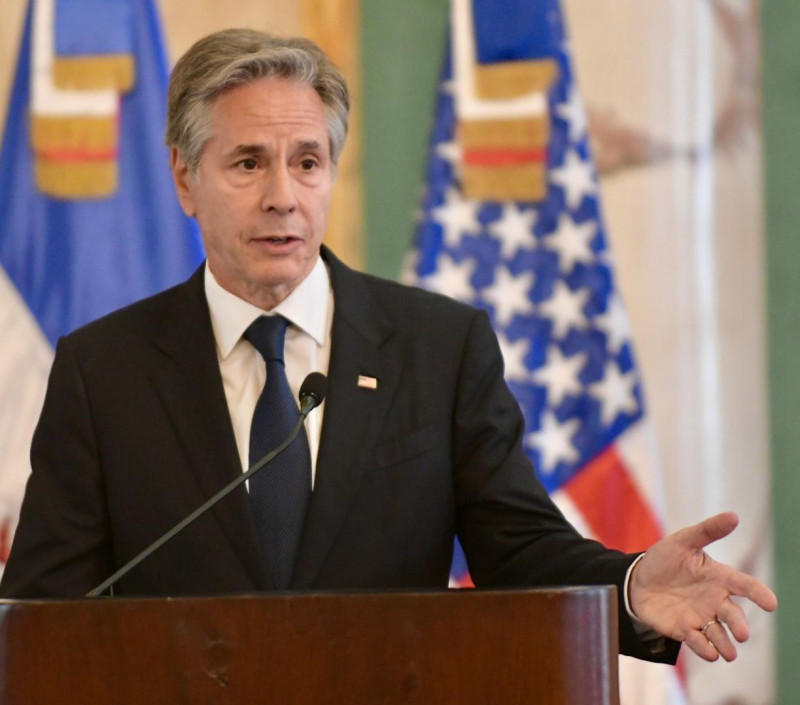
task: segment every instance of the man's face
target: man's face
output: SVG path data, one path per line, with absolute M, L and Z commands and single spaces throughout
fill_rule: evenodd
M 230 89 L 218 98 L 211 109 L 211 137 L 206 143 L 196 176 L 192 174 L 174 149 L 172 156 L 173 173 L 182 209 L 199 223 L 211 271 L 223 288 L 262 308 L 270 309 L 287 297 L 314 267 L 326 227 L 333 180 L 333 173 L 325 108 L 313 88 L 282 78 L 267 78 Z

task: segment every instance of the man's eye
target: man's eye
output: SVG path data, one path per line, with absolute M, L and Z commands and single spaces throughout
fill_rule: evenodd
M 303 170 L 308 171 L 312 170 L 318 166 L 318 162 L 314 159 L 308 158 L 310 159 L 305 159 L 301 161 L 301 166 Z
M 257 168 L 257 161 L 251 158 L 247 158 L 242 160 L 237 164 L 243 169 L 249 171 L 253 170 Z

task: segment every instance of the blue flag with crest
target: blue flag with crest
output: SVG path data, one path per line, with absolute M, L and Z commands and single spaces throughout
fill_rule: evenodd
M 174 191 L 164 139 L 168 67 L 154 0 L 31 0 L 27 12 L 0 155 L 0 319 L 5 333 L 0 341 L 0 568 L 10 540 L 29 464 L 27 452 L 43 395 L 55 343 L 60 336 L 100 316 L 186 279 L 202 260 L 203 250 L 196 225 L 182 213 Z

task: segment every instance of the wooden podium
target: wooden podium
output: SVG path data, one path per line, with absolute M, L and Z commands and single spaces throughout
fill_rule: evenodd
M 402 703 L 441 705 L 618 705 L 617 614 L 615 588 L 576 588 L 559 590 L 335 593 L 166 599 L 108 599 L 61 601 L 0 601 L 0 704 L 5 705 L 285 705 L 391 705 Z

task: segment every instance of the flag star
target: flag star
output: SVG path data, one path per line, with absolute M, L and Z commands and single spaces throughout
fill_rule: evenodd
M 469 200 L 461 197 L 452 187 L 448 192 L 445 203 L 433 209 L 431 215 L 434 222 L 442 226 L 445 244 L 451 247 L 458 247 L 462 238 L 466 234 L 478 235 L 477 212 L 481 204 L 479 201 Z
M 616 266 L 616 260 L 612 251 L 607 246 L 603 245 L 601 249 L 596 253 L 597 262 L 613 270 Z
M 482 292 L 483 299 L 494 306 L 494 316 L 497 326 L 505 327 L 510 323 L 516 313 L 523 315 L 533 311 L 534 307 L 528 296 L 534 284 L 534 274 L 530 272 L 524 272 L 515 277 L 502 266 L 496 270 L 494 283 Z
M 590 392 L 601 404 L 601 420 L 604 426 L 611 426 L 621 413 L 634 414 L 640 409 L 634 393 L 638 378 L 633 370 L 627 373 L 621 373 L 616 363 L 612 360 L 606 363 L 604 377 L 590 386 Z
M 554 408 L 559 406 L 566 395 L 571 394 L 577 395 L 582 392 L 583 388 L 578 376 L 587 363 L 585 354 L 578 353 L 568 357 L 563 354 L 557 345 L 552 344 L 549 350 L 546 364 L 534 371 L 533 378 L 536 383 L 546 388 L 549 407 Z
M 403 263 L 401 269 L 400 282 L 407 285 L 414 286 L 419 286 L 419 279 L 417 271 L 421 257 L 421 249 L 418 247 L 414 247 L 406 253 L 403 259 Z
M 583 309 L 591 293 L 586 290 L 572 291 L 564 281 L 557 281 L 553 295 L 549 299 L 539 305 L 540 311 L 553 320 L 553 337 L 564 338 L 572 327 L 580 329 L 587 327 L 587 318 Z
M 555 112 L 568 123 L 570 142 L 573 144 L 578 143 L 586 134 L 588 122 L 585 107 L 579 93 L 574 86 L 571 86 L 567 101 L 558 105 Z
M 505 366 L 505 379 L 515 381 L 527 381 L 530 376 L 530 372 L 524 361 L 530 350 L 531 343 L 529 339 L 523 337 L 514 342 L 510 342 L 502 332 L 498 332 L 497 336 Z
M 578 461 L 580 456 L 573 443 L 573 437 L 579 428 L 581 423 L 580 419 L 574 418 L 560 423 L 554 413 L 546 410 L 542 415 L 539 430 L 527 435 L 525 439 L 526 445 L 539 451 L 541 462 L 540 472 L 545 475 L 551 475 L 555 470 L 558 464 L 563 461 L 568 463 Z
M 574 149 L 569 149 L 567 153 L 564 164 L 560 167 L 551 170 L 551 178 L 553 182 L 564 189 L 567 205 L 572 209 L 579 208 L 585 195 L 590 195 L 596 192 L 596 186 L 591 165 L 588 161 L 584 161 Z
M 522 210 L 514 203 L 505 203 L 503 207 L 503 211 L 500 219 L 488 225 L 489 233 L 500 240 L 502 258 L 511 259 L 520 247 L 533 247 L 536 241 L 533 231 L 536 221 L 536 212 L 530 209 Z
M 445 294 L 454 299 L 465 302 L 472 302 L 475 297 L 475 289 L 470 280 L 474 273 L 477 264 L 474 260 L 466 259 L 457 264 L 448 253 L 442 252 L 437 258 L 436 272 L 420 279 L 420 285 L 427 290 Z
M 569 274 L 577 262 L 592 263 L 596 258 L 591 246 L 591 242 L 595 236 L 597 229 L 597 223 L 593 219 L 581 224 L 576 224 L 566 212 L 561 214 L 557 229 L 553 235 L 547 239 L 547 247 L 555 249 L 559 255 L 559 263 L 561 271 L 565 274 Z
M 618 353 L 622 347 L 630 338 L 630 327 L 627 315 L 620 298 L 617 294 L 613 293 L 609 297 L 606 311 L 594 317 L 593 321 L 598 328 L 606 334 L 608 353 L 613 354 Z
M 455 141 L 444 141 L 436 144 L 434 148 L 438 157 L 450 163 L 455 168 L 460 166 L 462 159 L 462 149 L 460 144 Z

